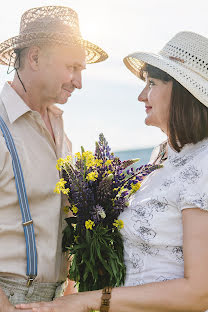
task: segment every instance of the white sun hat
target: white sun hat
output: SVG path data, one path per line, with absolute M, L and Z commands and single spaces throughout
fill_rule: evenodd
M 129 55 L 124 58 L 124 63 L 130 71 L 138 77 L 141 78 L 141 71 L 144 64 L 147 63 L 160 69 L 166 72 L 176 80 L 183 86 L 196 98 L 208 108 L 208 39 L 196 33 L 184 31 L 177 34 L 170 40 L 158 54 L 142 52 L 136 52 Z

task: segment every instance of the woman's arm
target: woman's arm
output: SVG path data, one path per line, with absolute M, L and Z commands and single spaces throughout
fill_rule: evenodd
M 145 285 L 132 287 L 122 287 L 113 289 L 110 305 L 110 312 L 174 312 L 190 312 L 194 311 L 199 312 L 204 312 L 208 307 L 208 212 L 196 208 L 191 209 L 186 209 L 182 211 L 184 240 L 183 246 L 184 256 L 184 278 L 154 283 L 150 283 Z M 95 291 L 66 296 L 58 299 L 51 303 L 41 303 L 42 308 L 33 311 L 48 312 L 60 312 L 64 311 L 83 312 L 87 312 L 91 309 L 99 310 L 101 299 L 101 291 Z M 39 303 L 33 305 L 21 306 L 22 308 L 27 307 L 40 307 Z

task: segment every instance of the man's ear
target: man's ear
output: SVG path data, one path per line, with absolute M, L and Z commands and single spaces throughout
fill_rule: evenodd
M 37 71 L 39 67 L 41 50 L 40 47 L 36 46 L 33 46 L 29 48 L 28 55 L 28 60 L 31 67 L 34 71 Z

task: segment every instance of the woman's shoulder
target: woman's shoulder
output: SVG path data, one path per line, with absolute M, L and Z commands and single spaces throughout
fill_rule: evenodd
M 182 158 L 184 156 L 186 156 L 192 159 L 193 162 L 197 162 L 199 165 L 204 162 L 206 162 L 208 167 L 207 157 L 208 155 L 208 138 L 206 138 L 201 141 L 200 141 L 195 144 L 187 144 L 179 155 L 181 154 Z
M 186 182 L 190 184 L 196 183 L 197 180 L 199 184 L 204 182 L 202 181 L 207 180 L 208 176 L 208 163 L 207 159 L 208 155 L 208 139 L 205 139 L 195 144 L 187 144 L 179 153 L 172 151 L 169 147 L 168 154 L 169 152 L 168 159 L 168 166 L 170 166 L 172 173 L 178 176 L 178 181 L 179 185 L 181 180 L 182 183 Z

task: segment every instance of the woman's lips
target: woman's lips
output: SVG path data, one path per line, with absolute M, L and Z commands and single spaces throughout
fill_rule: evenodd
M 146 111 L 145 109 L 146 113 L 150 113 L 148 112 L 153 108 L 150 106 L 145 106 Z

